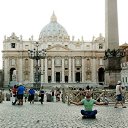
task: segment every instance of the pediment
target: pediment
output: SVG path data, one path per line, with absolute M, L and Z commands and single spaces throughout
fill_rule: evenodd
M 11 33 L 13 34 L 9 37 L 7 39 L 8 42 L 12 42 L 19 41 L 19 37 L 16 36 L 15 33 Z
M 47 48 L 47 51 L 70 51 L 70 49 L 64 46 L 60 45 L 55 45 L 53 46 L 49 46 L 51 47 Z
M 100 34 L 99 37 L 98 36 L 95 40 L 95 42 L 105 42 L 105 38 L 101 35 L 103 34 Z

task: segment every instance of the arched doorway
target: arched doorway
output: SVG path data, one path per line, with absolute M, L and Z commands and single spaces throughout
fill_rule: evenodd
M 76 77 L 76 82 L 80 82 L 80 72 L 76 72 L 76 76 L 75 79 Z
M 103 85 L 104 83 L 104 71 L 105 73 L 104 68 L 99 68 L 98 73 L 98 81 L 100 85 Z
M 15 68 L 11 68 L 10 71 L 10 81 L 13 81 L 14 80 L 13 76 L 14 78 L 14 70 L 17 70 Z M 15 77 L 16 77 L 16 76 L 15 75 Z

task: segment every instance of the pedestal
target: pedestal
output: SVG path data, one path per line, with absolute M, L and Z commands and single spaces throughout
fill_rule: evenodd
M 105 64 L 105 84 L 109 86 L 115 86 L 117 83 L 117 81 L 121 80 L 121 59 L 123 56 L 123 51 L 122 51 L 118 49 L 119 50 L 112 50 L 111 52 L 109 48 L 108 51 L 105 52 L 105 62 L 104 60 Z

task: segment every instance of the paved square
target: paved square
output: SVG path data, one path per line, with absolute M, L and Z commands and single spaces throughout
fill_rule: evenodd
M 77 106 L 73 105 L 67 106 L 69 105 L 59 102 L 46 102 L 42 105 L 41 106 L 40 102 L 36 102 L 33 104 L 29 104 L 29 102 L 23 104 L 25 105 L 21 106 L 17 106 L 19 105 L 12 106 L 10 101 L 4 101 L 4 102 L 0 104 L 0 127 L 3 128 L 128 128 L 128 108 L 114 108 L 112 105 L 108 106 L 94 106 L 94 108 L 98 110 L 97 118 L 95 119 L 82 119 L 82 117 L 80 113 L 80 110 L 84 107 L 82 106 Z

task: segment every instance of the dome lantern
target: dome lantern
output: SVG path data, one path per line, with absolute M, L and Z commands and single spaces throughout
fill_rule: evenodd
M 53 13 L 51 17 L 51 22 L 57 22 L 57 18 L 54 13 L 54 10 Z

